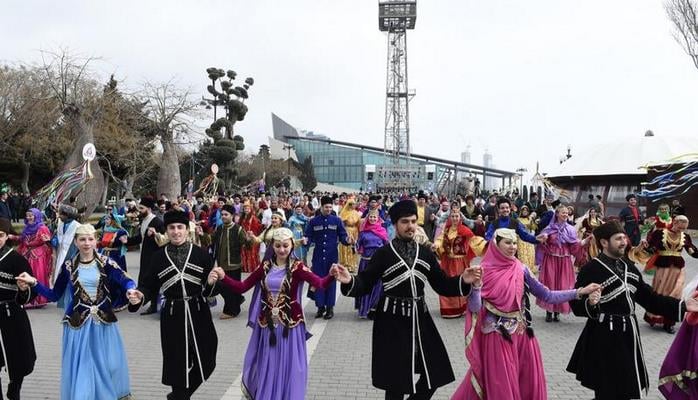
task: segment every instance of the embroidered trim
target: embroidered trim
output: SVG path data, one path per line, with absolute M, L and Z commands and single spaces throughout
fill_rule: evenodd
M 384 290 L 388 290 L 393 288 L 397 286 L 403 282 L 409 279 L 411 275 L 409 269 L 391 280 L 385 283 L 384 284 Z
M 394 264 L 384 271 L 382 275 L 385 277 L 387 276 L 402 266 L 403 264 L 402 260 L 401 260 Z

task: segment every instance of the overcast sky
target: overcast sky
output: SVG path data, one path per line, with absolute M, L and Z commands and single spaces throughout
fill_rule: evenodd
M 418 0 L 416 29 L 408 33 L 409 85 L 417 94 L 410 104 L 411 140 L 414 152 L 458 160 L 466 145 L 472 145 L 472 162 L 481 164 L 483 151 L 488 147 L 498 168 L 513 170 L 522 166 L 532 171 L 539 160 L 543 170 L 554 168 L 569 143 L 573 154 L 610 139 L 639 138 L 649 128 L 658 135 L 695 137 L 698 114 L 698 72 L 672 36 L 672 27 L 659 0 L 514 1 Z M 17 1 L 5 2 L 0 17 L 0 58 L 5 62 L 38 62 L 40 49 L 66 47 L 77 53 L 104 58 L 94 68 L 106 77 L 111 73 L 133 89 L 143 80 L 164 81 L 174 76 L 181 86 L 203 93 L 208 82 L 204 70 L 210 66 L 235 69 L 240 77 L 254 76 L 247 119 L 236 125 L 236 133 L 243 135 L 248 148 L 255 150 L 271 136 L 271 111 L 296 127 L 324 134 L 334 139 L 383 146 L 387 36 L 378 30 L 376 0 L 210 1 Z

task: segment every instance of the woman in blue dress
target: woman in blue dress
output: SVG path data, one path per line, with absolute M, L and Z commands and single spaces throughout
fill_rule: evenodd
M 126 275 L 113 260 L 97 254 L 96 247 L 95 229 L 92 225 L 86 224 L 78 226 L 75 236 L 75 243 L 79 250 L 78 255 L 63 264 L 53 289 L 42 284 L 28 274 L 21 274 L 16 280 L 30 285 L 37 292 L 53 303 L 63 298 L 66 310 L 63 322 L 62 370 L 60 396 L 61 400 L 116 400 L 131 399 L 128 369 L 124 348 L 111 302 L 109 287 L 111 283 L 119 283 L 123 291 L 127 292 L 131 302 L 137 303 L 142 295 L 137 291 L 135 282 Z

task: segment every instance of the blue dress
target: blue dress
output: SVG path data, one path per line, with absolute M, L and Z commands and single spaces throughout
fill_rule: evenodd
M 64 320 L 62 355 L 61 400 L 131 399 L 127 361 L 122 341 L 109 296 L 109 282 L 119 282 L 124 291 L 135 288 L 135 283 L 125 275 L 114 261 L 95 255 L 94 260 L 88 264 L 78 263 L 77 258 L 64 264 L 53 290 L 38 283 L 34 289 L 51 301 L 56 301 L 65 295 L 66 305 Z

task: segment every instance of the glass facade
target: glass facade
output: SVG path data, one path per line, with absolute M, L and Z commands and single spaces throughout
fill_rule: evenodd
M 387 164 L 385 156 L 381 153 L 369 150 L 351 148 L 319 141 L 305 140 L 300 137 L 296 138 L 287 136 L 284 140 L 293 145 L 299 162 L 303 162 L 309 155 L 312 159 L 316 181 L 358 190 L 370 190 L 365 169 L 365 165 L 383 165 Z M 418 184 L 421 188 L 431 190 L 430 185 L 435 185 L 441 175 L 445 173 L 445 168 L 437 166 L 433 179 Z M 413 160 L 414 165 L 424 166 L 431 163 L 417 160 Z

